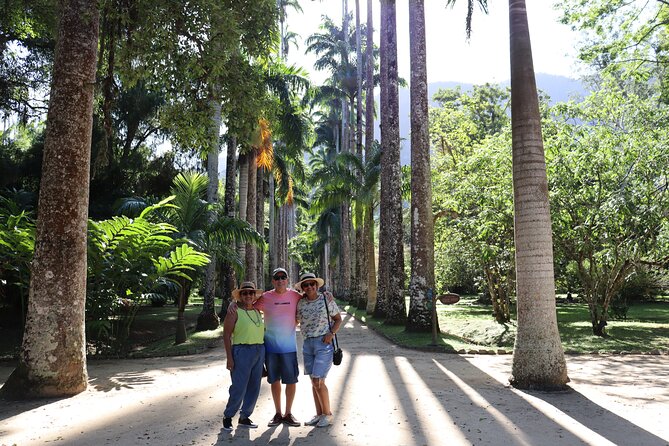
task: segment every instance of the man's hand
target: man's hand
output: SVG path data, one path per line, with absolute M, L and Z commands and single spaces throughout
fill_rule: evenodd
M 230 358 L 228 358 L 226 362 L 226 368 L 231 371 L 233 370 L 234 366 L 234 359 Z

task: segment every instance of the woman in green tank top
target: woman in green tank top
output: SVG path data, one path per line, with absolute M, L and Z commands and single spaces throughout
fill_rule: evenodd
M 256 290 L 254 282 L 243 282 L 240 287 L 232 291 L 232 297 L 237 303 L 237 311 L 229 311 L 224 320 L 224 342 L 227 359 L 226 368 L 230 370 L 232 383 L 229 390 L 229 398 L 224 413 L 223 428 L 228 431 L 232 430 L 232 418 L 239 410 L 240 414 L 238 424 L 240 427 L 254 428 L 258 426 L 249 419 L 255 407 L 260 389 L 263 366 L 265 358 L 264 339 L 264 321 L 261 313 L 252 307 L 254 303 L 262 294 L 262 290 Z

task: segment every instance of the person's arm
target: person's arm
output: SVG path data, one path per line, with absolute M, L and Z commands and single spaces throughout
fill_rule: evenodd
M 264 292 L 262 296 L 255 301 L 253 305 L 254 309 L 255 309 L 262 312 L 263 310 L 264 312 L 264 300 L 265 302 L 264 296 Z
M 330 312 L 330 316 L 333 322 L 331 326 L 330 331 L 324 336 L 323 341 L 325 343 L 332 343 L 334 336 L 338 331 L 343 321 L 339 310 L 336 305 L 332 305 L 331 306 L 329 302 L 325 304 L 329 306 L 328 310 L 335 310 Z
M 237 319 L 237 312 L 235 306 L 235 312 L 228 311 L 224 320 L 224 330 L 223 335 L 224 345 L 226 353 L 226 368 L 231 371 L 233 370 L 234 366 L 234 361 L 232 353 L 232 334 L 233 334 Z
M 236 315 L 235 316 L 236 318 L 237 309 L 238 307 L 236 301 L 232 300 L 228 306 L 227 312 L 228 314 L 232 313 Z M 227 315 L 226 316 L 227 318 Z

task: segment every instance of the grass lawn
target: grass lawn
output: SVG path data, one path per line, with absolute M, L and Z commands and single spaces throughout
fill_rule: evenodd
M 593 336 L 587 305 L 578 303 L 568 304 L 558 304 L 557 309 L 559 331 L 565 351 L 569 353 L 598 353 L 669 351 L 669 301 L 633 304 L 630 308 L 626 320 L 613 320 L 607 325 L 608 338 Z M 477 304 L 473 296 L 463 296 L 458 304 L 450 305 L 438 304 L 437 308 L 441 333 L 437 341 L 438 348 L 453 351 L 512 351 L 516 330 L 515 320 L 505 325 L 497 324 L 492 316 L 492 307 Z M 398 344 L 409 347 L 434 348 L 431 334 L 407 333 L 402 326 L 390 326 L 369 316 L 362 310 L 357 310 L 346 303 L 340 302 L 341 306 L 374 329 Z

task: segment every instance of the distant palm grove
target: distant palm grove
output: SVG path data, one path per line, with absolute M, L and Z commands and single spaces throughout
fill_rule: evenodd
M 588 306 L 593 336 L 605 336 L 608 321 L 632 301 L 669 293 L 669 6 L 665 1 L 561 0 L 562 21 L 582 33 L 579 60 L 588 94 L 555 104 L 536 87 L 525 0 L 509 0 L 510 88 L 489 84 L 427 93 L 427 60 L 444 56 L 426 53 L 424 0 L 397 3 L 393 0 L 342 1 L 343 21 L 324 16 L 318 33 L 300 38 L 288 28 L 287 16 L 300 15 L 302 0 L 213 1 L 9 0 L 0 5 L 0 319 L 21 327 L 23 338 L 17 367 L 0 392 L 17 397 L 74 395 L 87 388 L 86 356 L 122 354 L 136 310 L 143 305 L 175 304 L 177 343 L 186 341 L 184 310 L 192 294 L 202 295 L 203 303 L 196 330 L 216 330 L 234 287 L 245 279 L 269 289 L 269 271 L 284 266 L 295 281 L 302 271 L 317 272 L 334 295 L 389 325 L 403 325 L 407 332 L 432 332 L 436 298 L 448 292 L 479 295 L 497 322 L 517 324 L 511 383 L 519 388 L 562 389 L 569 380 L 556 319 L 556 295 L 576 296 Z M 467 3 L 461 43 L 476 29 L 476 15 L 488 13 L 488 0 L 444 0 L 443 15 L 454 14 L 453 4 Z M 410 89 L 411 138 L 399 139 L 399 88 Z M 397 41 L 409 41 L 411 78 L 398 78 Z M 306 51 L 316 56 L 314 68 L 287 65 L 288 51 Z M 310 81 L 307 68 L 328 74 L 322 86 Z M 411 164 L 400 165 L 401 144 L 410 146 Z M 409 20 L 410 35 L 397 35 L 397 20 Z M 380 139 L 374 139 L 374 127 L 380 123 Z

